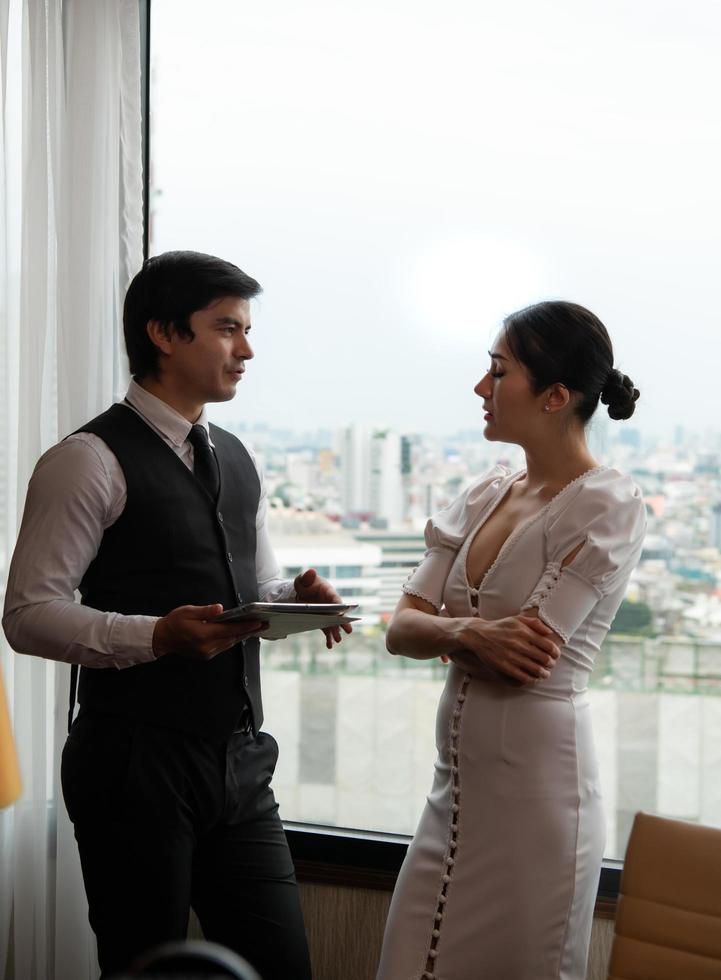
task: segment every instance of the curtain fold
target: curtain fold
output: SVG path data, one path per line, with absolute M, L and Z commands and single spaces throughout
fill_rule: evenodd
M 142 264 L 142 191 L 140 29 L 138 0 L 0 0 L 0 545 L 0 587 L 3 591 L 28 479 L 38 457 L 55 442 L 104 409 L 123 388 L 128 374 L 119 340 L 122 300 L 128 282 Z M 23 793 L 17 804 L 0 813 L 0 974 L 9 980 L 86 980 L 97 975 L 94 941 L 89 928 L 76 847 L 59 788 L 59 754 L 64 740 L 69 669 L 37 658 L 13 655 L 2 638 L 0 656 L 23 780 Z

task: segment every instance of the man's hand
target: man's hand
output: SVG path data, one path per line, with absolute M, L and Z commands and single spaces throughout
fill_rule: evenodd
M 472 652 L 488 667 L 517 683 L 525 684 L 548 677 L 560 654 L 559 646 L 551 638 L 556 634 L 536 616 L 517 615 L 491 621 L 469 618 L 460 635 L 463 649 Z
M 311 568 L 296 576 L 294 584 L 297 600 L 301 602 L 312 603 L 340 603 L 344 601 L 333 588 L 330 583 L 318 575 L 315 569 Z M 323 630 L 326 636 L 326 647 L 331 650 L 334 642 L 341 643 L 341 629 L 348 634 L 352 633 L 352 625 L 345 624 L 341 627 L 330 627 Z
M 229 623 L 213 623 L 208 621 L 224 612 L 221 603 L 204 606 L 189 605 L 178 607 L 157 621 L 152 638 L 153 652 L 157 658 L 170 653 L 189 658 L 207 661 L 245 639 L 260 634 L 267 624 L 258 620 Z

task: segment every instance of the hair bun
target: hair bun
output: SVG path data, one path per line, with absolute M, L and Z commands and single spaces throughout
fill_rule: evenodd
M 641 393 L 635 388 L 631 379 L 616 368 L 612 368 L 608 376 L 600 395 L 602 403 L 608 406 L 608 415 L 615 420 L 622 420 L 630 418 L 635 410 L 635 404 Z

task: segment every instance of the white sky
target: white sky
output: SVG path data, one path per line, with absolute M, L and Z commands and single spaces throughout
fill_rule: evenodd
M 153 0 L 154 103 L 152 144 L 155 199 L 154 249 L 191 248 L 228 257 L 261 282 L 265 293 L 255 306 L 253 337 L 257 354 L 234 402 L 215 411 L 216 418 L 255 420 L 302 429 L 364 421 L 414 431 L 480 427 L 480 403 L 472 394 L 501 315 L 541 298 L 560 297 L 583 303 L 603 318 L 615 343 L 618 364 L 643 391 L 634 422 L 647 431 L 721 429 L 721 323 L 718 280 L 721 255 L 721 5 L 715 0 L 508 0 L 504 2 L 407 0 L 255 3 L 226 0 Z

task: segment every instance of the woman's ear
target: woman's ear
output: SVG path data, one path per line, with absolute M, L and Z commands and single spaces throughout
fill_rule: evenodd
M 543 411 L 549 413 L 556 412 L 565 408 L 569 403 L 571 399 L 571 394 L 568 388 L 561 383 L 555 383 L 547 388 L 544 393 L 542 401 Z

